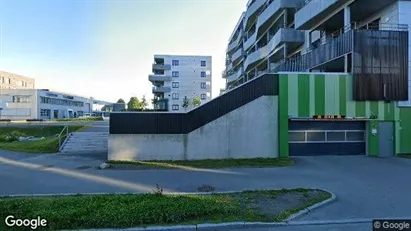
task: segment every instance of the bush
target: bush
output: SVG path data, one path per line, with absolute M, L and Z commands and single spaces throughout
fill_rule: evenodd
M 18 137 L 9 135 L 0 135 L 0 142 L 11 142 L 18 141 Z
M 22 132 L 16 131 L 12 131 L 14 132 L 11 132 L 10 136 L 17 137 L 17 138 L 20 137 L 27 137 L 25 136 L 27 135 Z

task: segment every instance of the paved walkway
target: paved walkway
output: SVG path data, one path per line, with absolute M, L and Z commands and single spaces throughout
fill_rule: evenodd
M 213 170 L 202 169 L 194 170 L 100 170 L 93 168 L 99 164 L 105 154 L 88 156 L 64 155 L 45 155 L 28 158 L 17 158 L 11 160 L 10 155 L 0 154 L 0 181 L 2 185 L 0 189 L 0 195 L 17 194 L 79 193 L 151 192 L 157 183 L 164 187 L 164 191 L 183 192 L 195 192 L 197 187 L 204 184 L 212 185 L 220 191 L 254 189 L 307 187 L 312 188 L 323 188 L 334 192 L 337 196 L 337 201 L 298 219 L 302 221 L 371 218 L 404 217 L 410 216 L 411 201 L 409 197 L 411 193 L 411 185 L 409 179 L 411 172 L 411 160 L 399 158 L 384 159 L 361 156 L 329 157 L 315 157 L 297 158 L 295 166 L 283 168 L 252 168 Z

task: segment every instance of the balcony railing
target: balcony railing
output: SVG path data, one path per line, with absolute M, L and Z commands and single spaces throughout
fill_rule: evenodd
M 298 6 L 297 4 L 296 11 L 302 10 L 301 9 L 305 6 L 314 0 L 304 0 L 304 1 L 299 4 Z
M 152 74 L 154 75 L 149 75 L 149 81 L 153 82 L 158 81 L 171 81 L 172 79 L 172 77 L 168 75 L 160 75 Z
M 171 90 L 171 88 L 169 87 L 163 87 L 165 86 L 161 87 L 153 86 L 152 91 L 154 93 L 159 93 L 170 92 Z
M 309 70 L 329 61 L 340 57 L 353 51 L 353 36 L 355 30 L 377 30 L 400 31 L 408 31 L 408 25 L 404 24 L 369 24 L 361 25 L 353 22 L 352 24 L 342 28 L 331 35 L 328 39 L 317 44 L 319 47 L 311 46 L 306 50 L 306 54 L 297 57 L 286 59 L 270 67 L 270 72 L 279 72 L 283 71 L 292 72 L 300 72 Z

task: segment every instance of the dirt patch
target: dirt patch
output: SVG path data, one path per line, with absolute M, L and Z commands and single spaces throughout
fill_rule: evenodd
M 282 191 L 262 193 L 248 192 L 246 193 L 236 194 L 232 197 L 238 200 L 243 208 L 255 210 L 267 216 L 281 216 L 284 212 L 292 210 L 300 210 L 297 208 L 304 208 L 314 203 L 315 204 L 317 200 L 321 201 L 329 197 L 329 193 L 321 190 L 303 190 L 299 191 Z

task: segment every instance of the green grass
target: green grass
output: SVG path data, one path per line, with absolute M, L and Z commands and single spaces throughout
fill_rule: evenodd
M 293 165 L 294 163 L 293 159 L 289 158 L 255 158 L 253 159 L 235 159 L 213 160 L 207 160 L 185 161 L 109 161 L 110 164 L 117 165 L 123 165 L 144 166 L 149 167 L 172 168 L 186 167 L 201 168 L 218 168 L 241 167 L 283 167 Z
M 58 119 L 53 121 L 75 122 L 79 122 L 96 121 L 103 121 L 103 117 L 86 117 L 82 118 L 74 118 Z
M 17 131 L 23 133 L 27 136 L 40 137 L 50 137 L 42 140 L 15 142 L 0 142 L 0 149 L 5 150 L 21 152 L 30 153 L 54 153 L 58 152 L 59 144 L 59 139 L 53 137 L 61 132 L 64 126 L 37 126 L 35 127 L 32 126 L 28 127 L 2 127 L 0 130 L 0 135 L 7 135 Z M 85 126 L 69 126 L 69 132 L 79 131 L 86 128 Z M 65 138 L 65 134 L 63 134 L 61 141 L 63 142 Z
M 6 198 L 0 199 L 0 219 L 4 220 L 5 217 L 11 214 L 19 218 L 35 218 L 40 217 L 48 220 L 48 230 L 69 229 L 114 228 L 143 227 L 157 225 L 194 224 L 206 222 L 257 221 L 279 221 L 283 220 L 293 213 L 327 199 L 332 196 L 328 193 L 324 192 L 306 201 L 297 207 L 276 212 L 275 215 L 270 215 L 252 206 L 252 199 L 248 204 L 243 198 L 251 196 L 255 197 L 268 195 L 274 198 L 280 195 L 291 193 L 296 194 L 304 193 L 294 190 L 269 190 L 265 191 L 250 191 L 241 193 L 229 194 L 195 195 L 172 195 L 150 194 L 124 195 L 83 195 L 54 197 L 14 198 Z M 0 221 L 0 230 L 11 230 L 4 223 Z M 266 206 L 275 206 L 262 204 L 266 210 Z

